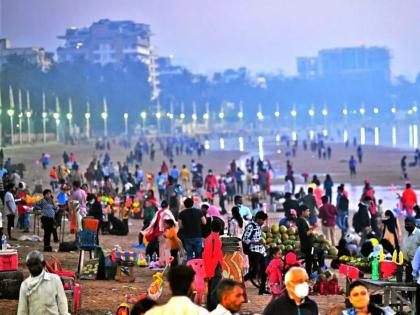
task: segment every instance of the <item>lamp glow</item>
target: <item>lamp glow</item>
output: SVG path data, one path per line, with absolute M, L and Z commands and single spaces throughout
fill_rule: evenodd
M 224 117 L 224 113 L 222 112 L 220 112 L 218 116 L 219 116 L 220 119 L 223 119 Z
M 315 115 L 315 111 L 313 109 L 309 109 L 308 113 L 309 115 L 309 116 L 313 117 Z
M 108 113 L 106 112 L 102 112 L 101 115 L 102 119 L 106 120 L 108 117 Z
M 84 116 L 85 116 L 85 119 L 89 120 L 91 116 L 92 115 L 88 112 L 86 112 Z
M 140 115 L 142 119 L 146 119 L 147 115 L 147 113 L 143 111 L 143 112 L 140 113 Z
M 292 110 L 291 112 L 291 116 L 294 117 L 298 116 L 297 115 L 297 111 L 296 110 Z

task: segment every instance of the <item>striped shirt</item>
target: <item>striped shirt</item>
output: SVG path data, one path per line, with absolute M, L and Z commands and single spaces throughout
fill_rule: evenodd
M 262 254 L 264 256 L 266 256 L 266 250 L 264 245 L 262 244 L 257 244 L 251 243 L 252 241 L 259 242 L 261 239 L 261 227 L 254 221 L 250 222 L 245 228 L 244 234 L 242 239 L 244 243 L 250 244 L 249 248 L 251 252 L 254 252 Z

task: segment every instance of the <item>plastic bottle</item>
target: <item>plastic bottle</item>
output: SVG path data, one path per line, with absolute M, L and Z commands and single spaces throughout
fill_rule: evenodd
M 392 256 L 392 261 L 393 263 L 397 263 L 397 252 L 395 249 Z
M 2 251 L 8 250 L 7 249 L 7 238 L 5 234 L 4 233 L 1 239 Z
M 155 262 L 158 260 L 157 257 L 157 255 L 155 251 L 152 255 L 152 261 Z
M 379 280 L 379 262 L 377 257 L 375 257 L 372 262 L 372 275 L 371 279 L 374 280 Z
M 151 260 L 151 259 L 150 255 L 146 255 L 146 261 L 148 266 L 149 264 Z
M 404 259 L 402 251 L 400 251 L 399 254 L 398 259 L 398 263 L 399 265 L 403 265 L 404 261 Z

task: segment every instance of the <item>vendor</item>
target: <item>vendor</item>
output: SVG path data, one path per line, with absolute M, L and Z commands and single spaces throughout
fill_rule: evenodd
M 416 223 L 415 218 L 411 216 L 407 216 L 405 219 L 405 229 L 407 232 L 407 234 L 404 238 L 403 243 L 402 250 L 404 257 L 404 263 L 406 267 L 406 277 L 405 282 L 412 282 L 413 278 L 412 273 L 412 268 L 411 263 L 414 257 L 416 251 L 419 246 L 420 248 L 420 230 L 416 227 Z
M 363 315 L 367 314 L 374 315 L 383 315 L 386 313 L 378 307 L 377 307 L 370 302 L 370 298 L 368 290 L 366 286 L 362 282 L 358 281 L 355 281 L 350 284 L 349 289 L 349 294 L 348 299 L 352 306 L 346 310 L 342 311 L 341 315 Z

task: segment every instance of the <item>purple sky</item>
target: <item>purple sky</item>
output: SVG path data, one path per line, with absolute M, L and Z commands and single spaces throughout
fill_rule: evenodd
M 393 56 L 392 67 L 394 75 L 405 75 L 412 79 L 420 70 L 420 1 L 414 0 L 254 0 L 0 0 L 0 37 L 10 38 L 14 46 L 42 46 L 52 51 L 62 42 L 56 37 L 64 33 L 66 28 L 72 26 L 87 26 L 101 18 L 107 18 L 116 20 L 127 19 L 150 24 L 155 35 L 152 40 L 160 55 L 173 54 L 177 63 L 187 66 L 195 71 L 208 72 L 231 67 L 246 66 L 253 71 L 282 71 L 287 74 L 295 74 L 295 58 L 299 56 L 314 55 L 320 49 L 346 46 L 365 45 L 379 45 L 389 47 Z

